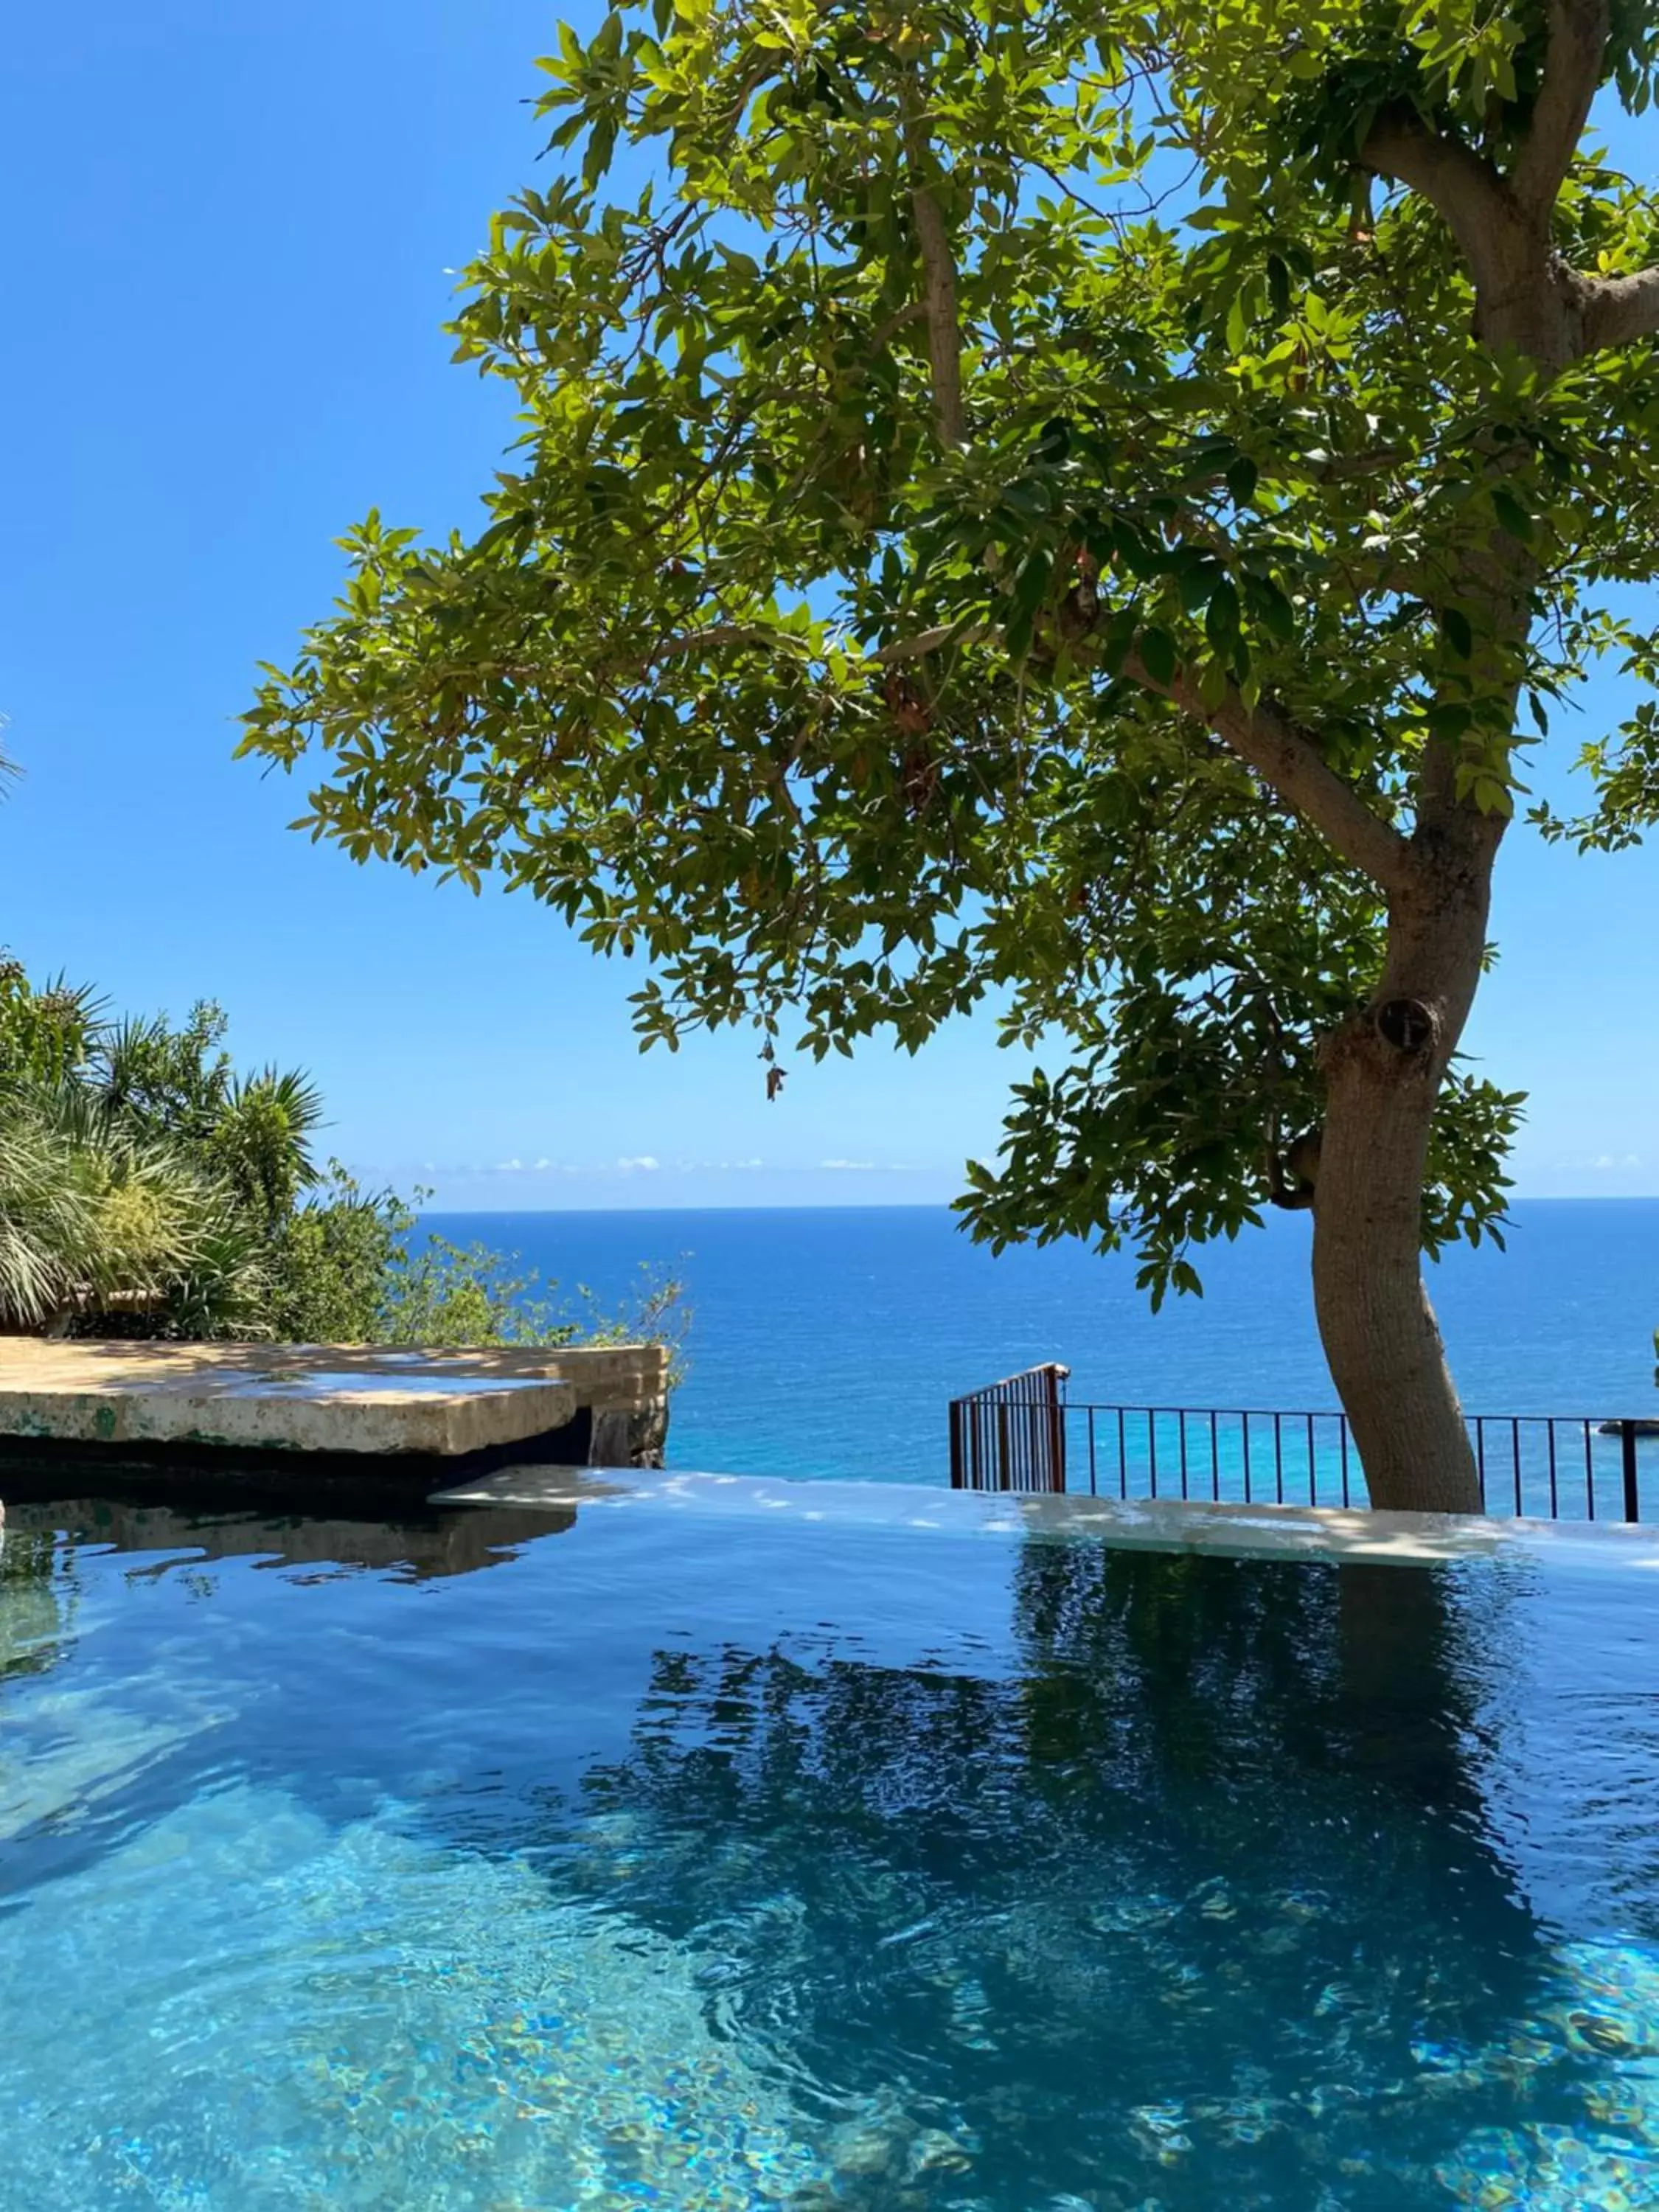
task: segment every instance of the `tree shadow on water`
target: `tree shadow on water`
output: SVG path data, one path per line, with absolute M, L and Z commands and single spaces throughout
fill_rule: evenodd
M 1376 2207 L 1470 2202 L 1506 2160 L 1522 2185 L 1534 2136 L 1577 2143 L 1606 2087 L 1606 2054 L 1555 2037 L 1548 2021 L 1556 1966 L 1494 1836 L 1469 1759 L 1491 1639 L 1504 1635 L 1503 1612 L 1440 1568 L 1279 1565 L 1031 1541 L 1015 1574 L 1019 1667 L 1001 1677 L 727 1649 L 659 1654 L 627 1759 L 591 1772 L 560 1879 L 669 1933 L 695 1956 L 715 2023 L 782 2079 L 829 2131 L 830 2155 L 858 2204 L 990 2208 Z

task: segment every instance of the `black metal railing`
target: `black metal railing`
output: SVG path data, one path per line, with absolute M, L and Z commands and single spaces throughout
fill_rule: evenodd
M 1170 1498 L 1212 1502 L 1352 1505 L 1367 1504 L 1363 1471 L 1344 1415 L 1335 1413 L 1070 1403 L 1065 1397 L 1066 1368 L 1048 1364 L 952 1401 L 950 1411 L 951 1486 L 984 1490 L 1074 1491 L 1121 1498 Z M 1468 1417 L 1483 1498 L 1488 1513 L 1553 1519 L 1640 1521 L 1644 1485 L 1659 1514 L 1659 1421 L 1626 1417 L 1483 1415 Z
M 1070 1370 L 1051 1363 L 1028 1370 L 951 1402 L 950 1408 L 951 1481 L 954 1488 L 1062 1492 L 1066 1489 L 1068 1412 L 1063 1389 Z

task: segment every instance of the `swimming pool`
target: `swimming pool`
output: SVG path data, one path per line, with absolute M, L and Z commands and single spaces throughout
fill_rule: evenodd
M 1177 2212 L 1176 2209 L 1659 2206 L 1659 1545 L 1641 1538 L 1523 1542 L 1430 1565 L 1249 1559 L 1120 1547 L 1078 1519 L 940 1495 L 679 1483 L 554 1509 L 419 1515 L 398 1524 L 190 1516 L 106 1500 L 13 1504 L 0 1569 L 0 2207 L 92 2208 L 667 2208 L 667 2212 Z

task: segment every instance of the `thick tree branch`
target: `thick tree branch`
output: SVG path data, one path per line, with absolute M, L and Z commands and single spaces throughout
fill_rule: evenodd
M 1312 1130 L 1298 1137 L 1282 1157 L 1279 1150 L 1277 1112 L 1269 1115 L 1267 1175 L 1269 1199 L 1275 1206 L 1291 1211 L 1310 1210 L 1315 1202 L 1322 1145 L 1320 1133 Z
M 969 441 L 961 374 L 962 338 L 958 315 L 956 264 L 950 234 L 933 184 L 937 166 L 915 106 L 907 100 L 904 112 L 903 136 L 914 228 L 922 269 L 923 293 L 921 306 L 926 319 L 936 424 L 941 442 L 949 449 L 959 448 Z
M 1547 0 L 1548 38 L 1541 82 L 1526 137 L 1511 169 L 1510 187 L 1522 210 L 1536 222 L 1547 222 L 1575 156 L 1601 80 L 1610 27 L 1608 0 Z
M 1179 671 L 1168 684 L 1158 682 L 1138 655 L 1130 655 L 1123 672 L 1145 690 L 1170 702 L 1210 729 L 1281 798 L 1325 837 L 1339 856 L 1389 892 L 1410 881 L 1416 866 L 1410 842 L 1324 762 L 1314 738 L 1282 708 L 1265 700 L 1250 708 L 1231 681 L 1217 705 L 1206 705 L 1196 684 Z M 877 665 L 890 667 L 919 659 L 950 643 L 982 642 L 999 635 L 994 624 L 961 629 L 942 625 L 882 647 L 871 657 Z M 775 635 L 760 625 L 719 624 L 661 641 L 650 658 L 656 662 L 720 646 L 775 642 Z
M 1131 655 L 1125 670 L 1142 688 L 1165 698 L 1207 726 L 1282 799 L 1323 836 L 1340 858 L 1358 869 L 1387 892 L 1409 883 L 1417 867 L 1408 841 L 1326 763 L 1311 736 L 1283 708 L 1265 700 L 1250 708 L 1231 681 L 1218 705 L 1206 706 L 1196 684 L 1179 671 L 1167 685 L 1156 681 L 1138 656 Z
M 1526 225 L 1516 204 L 1498 172 L 1471 148 L 1433 134 L 1413 115 L 1401 109 L 1379 117 L 1360 152 L 1363 166 L 1424 196 L 1434 205 L 1456 240 L 1479 295 L 1505 288 L 1513 273 L 1516 249 L 1524 237 Z
M 1628 343 L 1638 338 L 1659 334 L 1659 268 L 1652 268 L 1623 278 L 1581 280 L 1584 346 L 1589 351 Z

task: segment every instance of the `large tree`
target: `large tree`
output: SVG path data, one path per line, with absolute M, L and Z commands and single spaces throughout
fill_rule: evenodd
M 1421 1249 L 1493 1223 L 1518 1102 L 1457 1061 L 1485 958 L 1492 866 L 1553 704 L 1600 653 L 1620 651 L 1645 680 L 1655 655 L 1621 589 L 1659 566 L 1659 279 L 1655 196 L 1615 172 L 1587 133 L 1596 98 L 1645 112 L 1659 41 L 1643 7 L 1604 0 L 659 0 L 559 41 L 542 101 L 566 164 L 497 218 L 455 323 L 461 356 L 517 390 L 525 429 L 478 535 L 430 545 L 373 517 L 350 535 L 345 595 L 250 714 L 246 749 L 320 773 L 306 823 L 350 852 L 525 886 L 604 948 L 651 956 L 637 1017 L 646 1038 L 757 1019 L 773 1080 L 784 1045 L 819 1055 L 884 1028 L 908 1048 L 988 995 L 1014 1039 L 1064 1053 L 1062 1071 L 1018 1085 L 1000 1167 L 970 1169 L 969 1220 L 993 1240 L 1075 1232 L 1138 1247 L 1152 1292 L 1197 1287 L 1189 1248 L 1278 1204 L 1311 1206 L 1317 1318 L 1377 1504 L 1473 1508 L 1477 1475 L 1420 1270 Z M 1638 784 L 1653 742 L 1644 706 L 1600 767 Z

